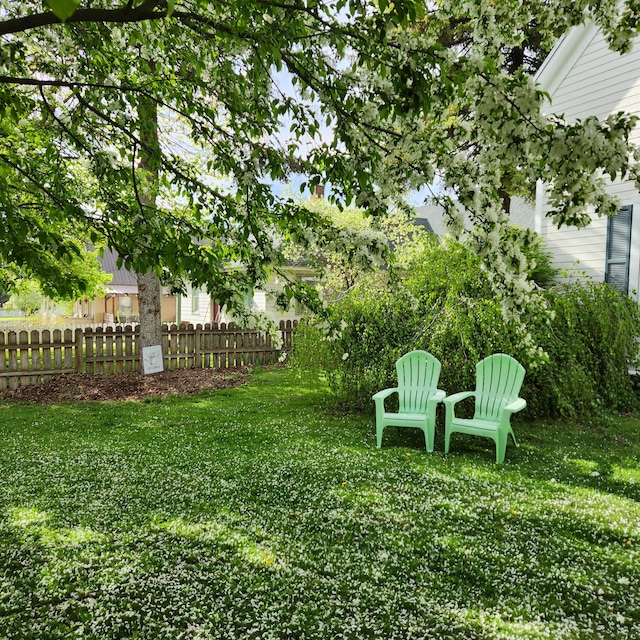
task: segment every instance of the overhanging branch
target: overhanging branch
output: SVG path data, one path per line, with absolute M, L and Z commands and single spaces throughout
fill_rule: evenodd
M 167 16 L 167 4 L 165 0 L 146 0 L 134 8 L 128 4 L 122 7 L 115 9 L 87 8 L 76 10 L 74 14 L 66 20 L 66 23 L 130 23 L 161 19 Z M 58 24 L 62 22 L 52 11 L 0 21 L 0 35 L 20 33 L 47 26 Z

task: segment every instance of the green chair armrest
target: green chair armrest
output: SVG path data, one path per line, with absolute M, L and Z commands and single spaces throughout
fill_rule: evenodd
M 437 389 L 433 396 L 429 399 L 431 400 L 429 401 L 442 402 L 446 396 L 446 392 L 444 390 L 438 389 Z
M 443 401 L 446 406 L 452 407 L 459 402 L 467 398 L 475 395 L 475 391 L 466 391 L 460 392 L 446 397 Z
M 503 409 L 512 413 L 517 412 L 525 408 L 527 403 L 525 399 L 521 398 L 517 398 L 517 399 L 510 403 L 505 406 Z
M 391 395 L 396 392 L 398 392 L 398 388 L 389 388 L 378 392 L 371 397 L 375 401 L 383 400 Z

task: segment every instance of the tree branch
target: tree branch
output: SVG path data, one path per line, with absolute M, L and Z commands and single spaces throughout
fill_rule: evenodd
M 53 190 L 42 184 L 30 174 L 4 154 L 0 154 L 0 160 L 12 168 L 26 179 L 30 183 L 34 185 L 37 189 L 43 193 L 63 211 L 65 210 L 65 203 L 57 197 Z
M 146 0 L 136 7 L 132 7 L 130 3 L 117 9 L 84 8 L 76 10 L 74 14 L 66 20 L 66 24 L 75 23 L 128 23 L 162 19 L 167 16 L 167 4 L 165 0 Z M 5 20 L 0 22 L 0 35 L 23 33 L 38 28 L 63 23 L 52 11 Z

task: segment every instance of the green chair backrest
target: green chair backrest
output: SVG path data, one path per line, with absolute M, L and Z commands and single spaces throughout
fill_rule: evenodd
M 517 398 L 524 379 L 525 369 L 518 361 L 506 354 L 498 353 L 487 357 L 476 365 L 476 381 L 475 412 L 474 419 L 498 420 L 500 409 Z
M 403 355 L 396 363 L 398 382 L 399 409 L 400 413 L 421 413 L 426 412 L 428 399 L 436 392 L 440 374 L 441 362 L 431 354 L 425 351 L 416 350 Z

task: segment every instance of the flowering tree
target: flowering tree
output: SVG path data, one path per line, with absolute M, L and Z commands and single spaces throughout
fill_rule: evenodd
M 365 211 L 357 207 L 342 208 L 329 203 L 323 198 L 314 197 L 304 202 L 303 206 L 336 228 L 335 243 L 324 242 L 320 247 L 311 234 L 298 244 L 294 236 L 283 248 L 285 257 L 293 263 L 303 262 L 322 276 L 317 285 L 324 303 L 331 305 L 344 297 L 369 274 L 377 269 L 384 269 L 387 275 L 395 275 L 393 267 L 405 270 L 412 254 L 428 236 L 428 231 L 416 223 L 415 216 L 408 215 L 400 209 L 394 209 L 384 216 L 378 217 L 367 216 Z M 384 278 L 389 281 L 394 279 Z
M 568 124 L 560 115 L 545 115 L 542 107 L 546 96 L 535 86 L 531 73 L 540 64 L 540 54 L 550 48 L 556 35 L 590 18 L 601 26 L 612 48 L 624 53 L 630 46 L 630 38 L 636 33 L 640 12 L 636 2 L 499 1 L 457 2 L 442 0 L 415 26 L 390 32 L 388 42 L 395 55 L 394 70 L 371 49 L 369 55 L 361 56 L 353 74 L 360 79 L 359 91 L 350 92 L 351 108 L 369 118 L 369 128 L 340 121 L 340 134 L 361 157 L 378 156 L 373 181 L 380 186 L 376 200 L 399 184 L 416 187 L 426 184 L 435 185 L 434 196 L 445 207 L 452 230 L 460 235 L 463 227 L 462 212 L 466 212 L 473 225 L 466 238 L 483 260 L 487 275 L 503 304 L 503 318 L 517 327 L 533 364 L 545 358 L 519 319 L 524 308 L 546 310 L 545 304 L 526 275 L 532 269 L 523 249 L 533 241 L 532 233 L 509 226 L 508 203 L 511 195 L 533 194 L 538 179 L 546 181 L 554 223 L 583 226 L 590 222 L 590 210 L 601 216 L 616 213 L 620 203 L 606 191 L 606 181 L 629 178 L 637 181 L 639 152 L 628 141 L 637 119 L 619 112 L 600 122 L 596 117 Z
M 18 255 L 0 247 L 3 264 L 29 265 L 45 281 L 52 273 L 37 257 L 52 250 L 64 260 L 79 233 L 117 249 L 127 266 L 177 287 L 186 280 L 206 286 L 217 299 L 239 310 L 246 290 L 265 281 L 269 269 L 284 262 L 278 238 L 333 245 L 342 237 L 324 217 L 286 197 L 277 197 L 267 183 L 286 179 L 293 169 L 307 175 L 309 186 L 330 182 L 334 199 L 356 204 L 372 215 L 383 214 L 400 191 L 435 183 L 455 225 L 454 195 L 475 223 L 471 235 L 511 321 L 536 299 L 523 273 L 526 261 L 519 247 L 529 239 L 506 230 L 505 196 L 529 190 L 538 177 L 548 181 L 558 223 L 585 223 L 585 207 L 593 205 L 599 213 L 610 213 L 616 206 L 603 189 L 602 171 L 614 179 L 633 171 L 628 135 L 635 121 L 622 115 L 572 124 L 540 114 L 542 97 L 523 64 L 506 64 L 516 51 L 526 52 L 533 32 L 546 48 L 563 28 L 593 18 L 603 27 L 613 47 L 623 50 L 637 27 L 637 3 L 555 0 L 401 1 L 365 0 L 314 2 L 171 0 L 99 0 L 86 6 L 75 0 L 47 0 L 54 11 L 42 11 L 42 2 L 0 2 L 2 133 L 0 152 L 0 214 L 15 243 L 28 248 Z M 311 290 L 287 289 L 312 303 Z M 465 38 L 450 37 L 463 24 Z

